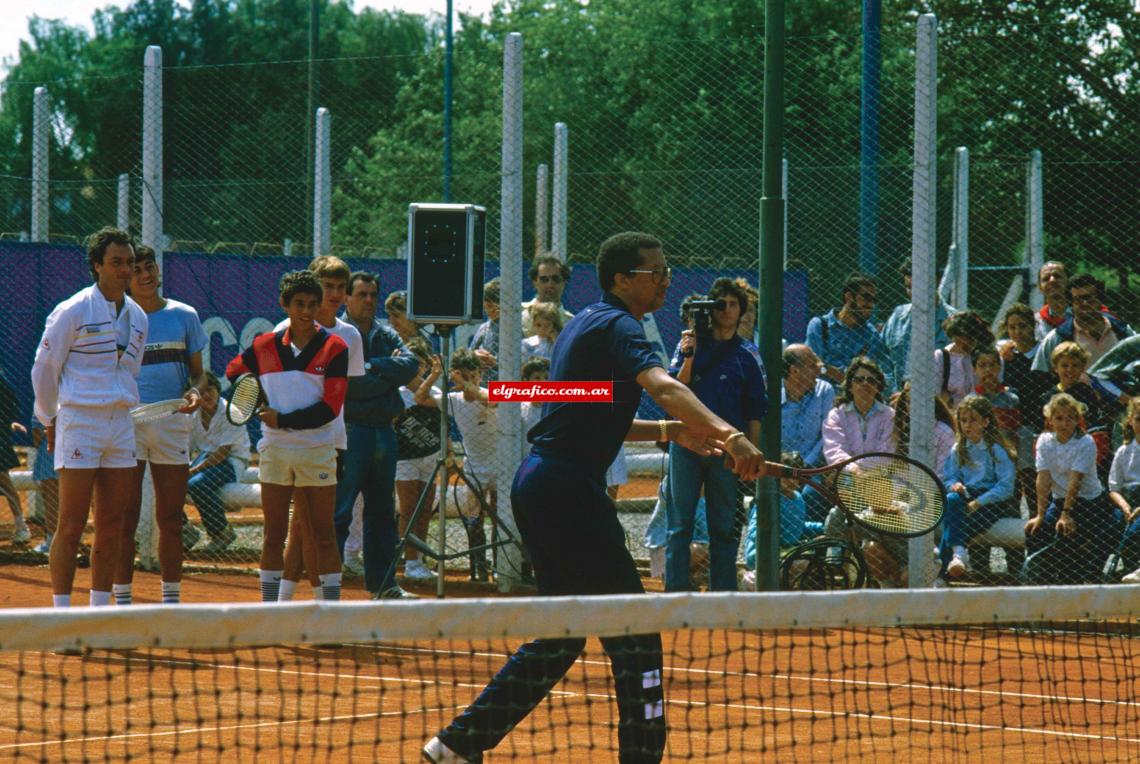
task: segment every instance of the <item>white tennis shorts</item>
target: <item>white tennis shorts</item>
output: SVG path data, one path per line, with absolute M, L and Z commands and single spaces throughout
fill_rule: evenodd
M 191 429 L 191 420 L 189 415 L 175 413 L 169 416 L 135 425 L 137 460 L 166 465 L 189 465 L 189 448 Z
M 431 476 L 437 459 L 435 454 L 422 457 L 397 461 L 395 481 L 406 481 L 427 482 Z
M 61 407 L 55 421 L 54 450 L 54 469 L 134 468 L 137 462 L 134 424 L 127 407 L 104 408 L 94 407 Z

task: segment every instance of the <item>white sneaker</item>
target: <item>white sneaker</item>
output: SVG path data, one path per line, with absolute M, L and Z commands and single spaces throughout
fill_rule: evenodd
M 29 541 L 31 537 L 30 532 L 26 524 L 21 523 L 15 530 L 11 539 L 14 544 L 23 544 Z
M 347 556 L 343 563 L 343 572 L 347 575 L 357 577 L 364 577 L 364 568 L 362 559 L 358 556 Z
M 45 555 L 49 555 L 52 541 L 52 537 L 49 535 L 39 544 L 33 548 L 33 551 L 38 554 Z
M 449 748 L 437 737 L 433 737 L 422 750 L 424 760 L 433 764 L 481 764 L 483 755 L 479 754 L 472 757 L 466 757 L 457 753 Z
M 969 566 L 968 553 L 961 555 L 954 555 L 947 568 L 946 573 L 947 578 L 954 579 L 958 579 L 966 576 L 969 571 Z
M 742 574 L 741 581 L 741 590 L 746 591 L 754 591 L 756 586 L 756 570 L 747 570 Z
M 1136 584 L 1140 584 L 1140 567 L 1138 569 L 1121 577 L 1121 583 Z
M 434 581 L 437 577 L 436 573 L 429 569 L 422 560 L 410 560 L 406 563 L 404 576 L 408 579 L 415 581 Z

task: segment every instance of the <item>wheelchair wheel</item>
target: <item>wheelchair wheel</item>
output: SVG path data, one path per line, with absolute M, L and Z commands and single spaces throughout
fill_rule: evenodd
M 860 552 L 844 540 L 829 538 L 821 538 L 796 546 L 783 557 L 780 568 L 781 589 L 808 591 L 857 589 L 865 586 L 868 580 L 866 564 Z

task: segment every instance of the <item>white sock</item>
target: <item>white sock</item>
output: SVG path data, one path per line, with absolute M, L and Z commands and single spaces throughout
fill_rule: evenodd
M 292 600 L 298 582 L 285 579 L 280 580 L 280 587 L 277 601 L 282 602 Z
M 90 606 L 106 606 L 110 605 L 112 595 L 110 591 L 102 591 L 91 589 L 89 595 L 89 602 Z
M 340 599 L 341 585 L 341 573 L 327 573 L 319 576 L 320 582 L 324 600 L 329 600 L 334 601 Z
M 113 584 L 112 588 L 115 604 L 119 606 L 126 606 L 132 604 L 132 584 Z
M 967 550 L 965 546 L 959 545 L 955 545 L 952 549 L 953 556 L 965 559 L 967 554 Z
M 58 607 L 63 608 L 70 607 L 71 601 L 71 594 L 64 594 L 62 595 L 52 594 L 52 601 L 53 607 Z
M 163 604 L 179 604 L 180 600 L 181 582 L 173 582 L 161 581 L 162 601 Z
M 283 570 L 259 570 L 259 574 L 261 591 L 261 602 L 276 602 L 278 599 Z

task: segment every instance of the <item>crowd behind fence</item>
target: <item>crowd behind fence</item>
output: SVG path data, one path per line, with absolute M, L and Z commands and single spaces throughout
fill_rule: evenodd
M 384 57 L 321 61 L 322 109 L 310 117 L 302 93 L 306 62 L 206 67 L 163 65 L 160 49 L 151 48 L 135 82 L 86 81 L 94 96 L 117 87 L 140 95 L 130 114 L 138 140 L 114 156 L 114 175 L 84 178 L 65 160 L 57 178 L 48 162 L 81 150 L 68 144 L 68 116 L 59 83 L 8 83 L 4 105 L 32 98 L 27 176 L 0 177 L 0 255 L 14 287 L 4 343 L 13 349 L 4 368 L 22 421 L 30 409 L 27 371 L 47 310 L 85 283 L 83 261 L 71 244 L 100 226 L 116 222 L 161 252 L 166 294 L 195 306 L 210 337 L 205 364 L 218 373 L 233 354 L 278 320 L 274 285 L 283 270 L 305 266 L 314 254 L 337 254 L 357 269 L 378 273 L 381 298 L 404 287 L 407 204 L 441 198 L 439 129 L 419 106 L 441 99 L 438 51 L 429 52 L 400 87 L 395 113 L 374 114 L 360 108 L 362 87 L 398 62 Z M 462 78 L 452 199 L 487 206 L 487 278 L 502 277 L 501 375 L 518 378 L 525 316 L 518 306 L 537 294 L 527 270 L 532 257 L 550 252 L 573 267 L 561 304 L 574 313 L 598 297 L 591 257 L 604 237 L 624 228 L 659 234 L 675 269 L 667 306 L 646 321 L 647 334 L 668 363 L 681 337 L 680 300 L 726 275 L 758 285 L 762 38 L 654 41 L 655 65 L 664 61 L 670 77 L 642 83 L 644 48 L 616 51 L 596 70 L 580 49 L 553 60 L 545 40 L 510 34 L 495 42 L 502 64 L 458 50 Z M 883 33 L 873 275 L 879 301 L 869 323 L 882 326 L 894 306 L 909 302 L 898 266 L 914 258 L 914 359 L 935 348 L 939 330 L 934 284 L 943 304 L 976 312 L 996 330 L 1014 302 L 1042 309 L 1037 277 L 1045 261 L 1063 261 L 1070 276 L 1088 271 L 1107 283 L 1106 306 L 1124 322 L 1136 322 L 1130 266 L 1140 249 L 1134 178 L 1140 163 L 1084 130 L 1052 155 L 1035 149 L 1057 127 L 1026 80 L 1003 82 L 976 98 L 940 103 L 936 95 L 963 81 L 982 88 L 987 63 L 1006 72 L 1046 54 L 1047 36 L 962 33 L 928 18 L 918 26 Z M 842 306 L 844 280 L 860 264 L 860 185 L 865 169 L 851 146 L 859 133 L 859 35 L 789 38 L 788 66 L 784 340 L 803 342 L 810 318 Z M 643 536 L 667 462 L 651 449 L 630 449 L 619 501 L 636 558 L 650 557 Z M 252 487 L 227 493 L 243 518 L 236 543 L 207 562 L 249 562 L 258 541 Z M 496 472 L 498 495 L 504 497 L 523 449 L 521 421 L 504 406 Z M 939 365 L 922 363 L 907 373 L 916 396 L 933 398 L 943 387 Z M 1118 132 L 1137 129 L 1093 95 L 1077 93 L 1078 106 Z M 919 409 L 913 420 L 914 454 L 922 454 L 936 441 L 932 410 Z M 1025 541 L 1015 533 L 997 538 L 1011 572 Z M 779 405 L 779 375 L 768 374 L 770 405 Z M 929 548 L 928 539 L 909 545 L 911 559 Z M 459 331 L 455 346 L 466 345 L 474 326 Z M 1022 522 L 1037 510 L 1028 504 L 1017 511 Z M 308 122 L 315 124 L 313 146 L 305 146 Z M 815 71 L 830 56 L 835 71 Z M 269 98 L 276 111 L 252 109 Z M 659 416 L 648 400 L 642 412 Z

